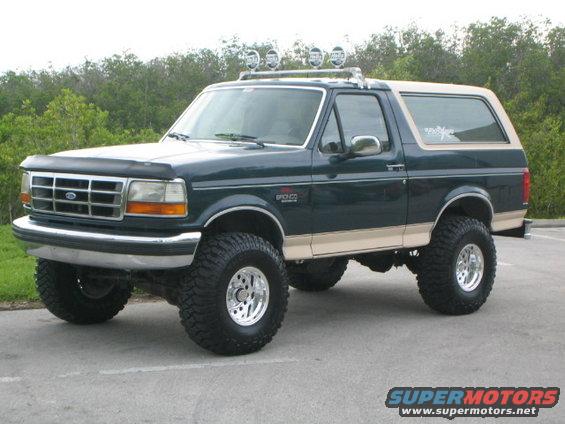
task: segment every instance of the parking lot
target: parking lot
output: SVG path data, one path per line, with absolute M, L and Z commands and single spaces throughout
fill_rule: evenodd
M 419 297 L 415 277 L 402 267 L 385 274 L 374 273 L 352 261 L 342 281 L 334 289 L 323 293 L 305 293 L 292 289 L 285 323 L 273 341 L 259 353 L 238 357 L 220 357 L 204 351 L 189 340 L 179 322 L 176 308 L 162 302 L 130 305 L 111 322 L 81 328 L 56 319 L 44 309 L 0 312 L 0 414 L 2 423 L 128 422 L 235 423 L 305 422 L 366 423 L 410 422 L 416 419 L 400 418 L 396 409 L 387 409 L 384 404 L 387 391 L 394 386 L 565 386 L 565 228 L 535 229 L 532 241 L 496 238 L 499 265 L 494 289 L 488 301 L 477 314 L 450 318 L 430 311 Z M 561 402 L 554 409 L 540 410 L 540 418 L 497 419 L 496 423 L 515 422 L 564 423 L 565 410 Z M 463 422 L 486 422 L 482 419 L 458 418 Z M 447 422 L 425 418 L 425 422 Z

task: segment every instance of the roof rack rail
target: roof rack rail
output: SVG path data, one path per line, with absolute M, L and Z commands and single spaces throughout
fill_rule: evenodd
M 240 73 L 239 80 L 264 79 L 271 79 L 283 77 L 300 76 L 306 77 L 325 75 L 329 74 L 334 75 L 342 75 L 347 77 L 360 88 L 363 88 L 368 86 L 360 68 L 356 67 L 347 67 L 349 68 L 337 69 L 315 69 L 293 70 L 267 71 L 244 71 Z

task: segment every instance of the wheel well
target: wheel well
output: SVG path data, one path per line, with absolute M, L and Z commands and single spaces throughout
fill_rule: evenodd
M 283 239 L 282 227 L 271 217 L 265 213 L 254 210 L 239 210 L 226 213 L 214 218 L 206 225 L 205 234 L 216 234 L 228 232 L 240 232 L 253 234 L 263 238 L 270 242 L 276 248 L 282 251 Z
M 436 220 L 434 227 L 441 218 L 447 214 L 457 214 L 467 216 L 478 220 L 490 228 L 493 215 L 492 207 L 486 198 L 481 197 L 483 196 L 466 195 L 458 198 L 449 203 L 440 213 Z

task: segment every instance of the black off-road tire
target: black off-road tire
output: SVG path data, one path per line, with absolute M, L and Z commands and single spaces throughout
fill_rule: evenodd
M 132 286 L 124 287 L 117 284 L 104 296 L 96 299 L 85 296 L 80 287 L 77 271 L 72 265 L 42 259 L 38 259 L 36 266 L 36 286 L 41 300 L 52 314 L 61 319 L 76 324 L 92 324 L 104 322 L 112 318 L 123 309 L 131 295 Z
M 327 290 L 334 286 L 338 282 L 339 282 L 346 270 L 349 260 L 348 258 L 335 258 L 324 270 L 315 272 L 309 272 L 307 268 L 302 269 L 295 267 L 289 271 L 289 285 L 299 290 L 314 292 Z
M 496 251 L 493 239 L 487 227 L 478 220 L 464 216 L 452 215 L 447 215 L 440 220 L 433 232 L 430 244 L 420 250 L 417 280 L 420 293 L 425 303 L 431 308 L 441 313 L 451 315 L 460 315 L 467 314 L 477 311 L 486 301 L 492 289 L 496 271 Z M 480 248 L 484 259 L 484 268 L 482 277 L 477 287 L 471 291 L 464 291 L 458 283 L 456 277 L 456 266 L 457 258 L 462 249 L 469 243 L 474 244 Z
M 218 354 L 229 355 L 247 354 L 258 350 L 271 341 L 281 325 L 287 308 L 288 296 L 288 278 L 284 262 L 280 253 L 267 241 L 257 236 L 245 233 L 223 233 L 205 238 L 199 245 L 194 261 L 181 282 L 179 297 L 179 312 L 182 324 L 192 340 L 202 347 Z M 263 316 L 255 323 L 247 326 L 239 325 L 230 317 L 226 304 L 226 292 L 230 281 L 237 271 L 248 266 L 255 267 L 263 273 L 268 281 L 269 291 L 269 302 Z

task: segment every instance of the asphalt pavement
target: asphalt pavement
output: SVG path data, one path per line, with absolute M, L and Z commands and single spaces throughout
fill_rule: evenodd
M 400 418 L 397 410 L 384 407 L 388 389 L 399 386 L 565 386 L 565 228 L 535 228 L 532 241 L 496 237 L 499 264 L 493 293 L 480 311 L 469 316 L 447 317 L 428 310 L 419 296 L 414 276 L 402 267 L 385 274 L 374 273 L 352 261 L 341 283 L 326 293 L 304 293 L 292 289 L 285 323 L 273 341 L 258 353 L 239 357 L 220 357 L 198 348 L 185 334 L 179 322 L 176 308 L 163 302 L 130 305 L 109 323 L 84 327 L 68 324 L 54 317 L 44 309 L 0 312 L 0 422 L 5 423 L 330 423 L 449 422 L 444 419 Z M 565 398 L 555 408 L 541 410 L 539 418 L 456 418 L 454 422 L 473 423 L 565 423 Z

